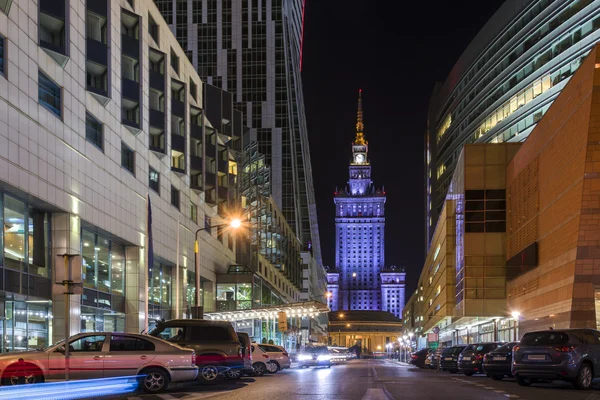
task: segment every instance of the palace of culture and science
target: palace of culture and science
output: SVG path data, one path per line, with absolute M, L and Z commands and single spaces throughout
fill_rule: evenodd
M 332 311 L 347 310 L 388 311 L 400 319 L 405 302 L 405 272 L 399 268 L 393 267 L 385 268 L 385 210 L 386 194 L 384 190 L 375 188 L 371 176 L 371 167 L 368 155 L 368 143 L 365 139 L 363 121 L 362 94 L 359 90 L 356 135 L 352 147 L 352 159 L 349 166 L 349 183 L 344 189 L 336 191 L 334 201 L 336 209 L 336 235 L 335 270 L 329 270 L 327 275 L 329 296 L 328 305 Z

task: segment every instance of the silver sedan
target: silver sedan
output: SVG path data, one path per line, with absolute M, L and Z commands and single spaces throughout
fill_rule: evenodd
M 195 363 L 195 354 L 193 350 L 186 349 L 158 338 L 145 335 L 109 332 L 80 333 L 69 338 L 69 379 L 74 380 L 128 376 L 140 376 L 140 383 L 144 392 L 157 393 L 164 391 L 171 382 L 176 382 L 194 380 L 198 373 Z M 32 384 L 48 381 L 65 380 L 65 350 L 64 341 L 42 350 L 0 354 L 0 377 L 2 385 Z

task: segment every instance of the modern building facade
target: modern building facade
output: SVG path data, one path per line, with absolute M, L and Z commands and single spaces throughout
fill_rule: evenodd
M 600 38 L 600 1 L 596 0 L 507 0 L 482 29 L 459 59 L 444 83 L 436 86 L 431 98 L 426 137 L 426 239 L 429 246 L 463 145 L 467 143 L 494 143 L 523 141 L 548 109 L 593 46 Z
M 83 2 L 60 0 L 32 2 L 16 0 L 0 6 L 0 208 L 3 229 L 0 235 L 0 309 L 1 351 L 41 348 L 64 337 L 65 318 L 70 318 L 71 334 L 82 331 L 142 331 L 153 319 L 189 316 L 195 297 L 194 238 L 198 229 L 223 222 L 235 193 L 237 166 L 235 156 L 242 133 L 241 116 L 219 88 L 207 89 L 152 1 L 98 0 Z M 226 273 L 235 260 L 234 232 L 221 229 L 203 229 L 198 232 L 202 298 L 205 310 L 215 310 L 217 274 Z M 65 315 L 63 289 L 54 283 L 65 279 L 62 254 L 70 254 L 73 280 L 81 283 L 81 294 L 71 295 L 69 315 Z M 153 264 L 149 266 L 147 210 L 151 204 Z M 206 118 L 208 112 L 216 114 L 214 124 Z M 213 198 L 207 188 L 215 188 Z
M 451 182 L 416 289 L 408 303 L 412 306 L 405 311 L 406 327 L 416 334 L 415 340 L 419 346 L 444 346 L 491 341 L 513 341 L 515 334 L 515 321 L 507 307 L 507 281 L 510 269 L 506 266 L 506 218 L 506 168 L 521 147 L 522 143 L 467 144 L 460 155 Z
M 206 0 L 202 1 L 182 0 L 154 0 L 202 79 L 210 84 L 232 93 L 235 107 L 245 115 L 245 123 L 250 129 L 250 140 L 258 143 L 258 151 L 264 155 L 272 170 L 272 196 L 288 222 L 306 249 L 311 250 L 320 266 L 322 264 L 305 115 L 300 71 L 301 65 L 304 4 L 303 0 L 279 0 L 256 2 L 241 0 Z
M 356 136 L 352 146 L 352 158 L 349 168 L 349 183 L 343 190 L 336 190 L 334 201 L 336 210 L 336 225 L 335 270 L 328 272 L 329 302 L 331 310 L 373 310 L 388 311 L 400 318 L 404 304 L 405 273 L 395 267 L 385 268 L 385 190 L 375 188 L 371 176 L 371 166 L 368 157 L 368 143 L 365 139 L 363 126 L 362 93 L 359 91 L 356 131 Z
M 397 345 L 397 340 L 402 337 L 403 323 L 398 317 L 387 312 L 377 311 L 343 311 L 329 313 L 329 341 L 333 346 L 350 347 L 356 346 L 365 352 L 374 353 L 383 353 L 389 350 L 388 345 Z
M 507 309 L 519 314 L 518 330 L 520 336 L 529 331 L 549 328 L 598 328 L 600 323 L 600 166 L 600 126 L 597 117 L 600 113 L 600 50 L 598 44 L 566 86 L 510 163 L 507 172 L 507 229 L 507 268 L 509 272 L 507 288 Z

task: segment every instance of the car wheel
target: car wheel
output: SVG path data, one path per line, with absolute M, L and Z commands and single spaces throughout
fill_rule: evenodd
M 225 373 L 225 377 L 228 379 L 232 380 L 236 380 L 241 378 L 242 374 L 240 370 L 229 370 Z
M 169 376 L 167 372 L 163 370 L 154 368 L 141 372 L 146 375 L 142 379 L 141 385 L 144 392 L 154 394 L 163 392 L 168 387 L 169 381 Z
M 267 370 L 266 364 L 259 362 L 253 364 L 254 374 L 256 376 L 261 376 L 265 374 Z
M 582 364 L 576 377 L 573 383 L 576 389 L 581 390 L 586 390 L 590 388 L 592 384 L 593 374 L 591 366 L 587 362 Z
M 211 384 L 216 382 L 218 378 L 219 374 L 218 368 L 213 365 L 207 365 L 201 367 L 198 374 L 198 378 L 202 384 Z
M 273 368 L 273 369 L 268 372 L 272 373 L 276 373 L 280 371 L 281 369 L 280 364 L 276 361 L 272 361 L 271 364 Z
M 16 367 L 8 368 L 6 372 L 3 374 L 2 381 L 2 386 L 22 385 L 26 385 L 44 382 L 44 377 L 42 372 L 36 367 L 32 365 L 25 364 L 25 365 Z
M 492 376 L 491 376 L 493 380 L 499 381 L 503 379 L 504 376 L 502 375 L 494 375 Z
M 516 375 L 515 379 L 520 386 L 529 386 L 532 384 L 532 380 L 529 378 L 525 378 L 518 375 Z
M 464 375 L 467 376 L 473 376 L 474 374 L 474 372 L 470 371 L 463 371 Z

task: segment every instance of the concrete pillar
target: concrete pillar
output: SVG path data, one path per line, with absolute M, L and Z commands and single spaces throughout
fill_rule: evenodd
M 144 260 L 143 250 L 137 246 L 129 246 L 125 247 L 126 267 L 125 296 L 126 332 L 135 333 L 139 333 L 146 328 L 146 316 L 145 305 L 148 300 L 149 295 L 146 290 L 147 270 L 146 264 Z
M 205 281 L 201 283 L 203 294 L 203 300 L 204 312 L 212 312 L 216 310 L 216 283 L 213 281 Z
M 80 332 L 81 296 L 81 285 L 70 290 L 80 294 L 70 295 L 69 305 L 70 309 L 68 317 L 65 309 L 66 295 L 65 297 L 66 287 L 55 283 L 68 279 L 64 264 L 63 254 L 75 255 L 71 259 L 70 265 L 71 271 L 71 280 L 76 283 L 81 283 L 82 268 L 81 259 L 80 218 L 76 215 L 65 213 L 52 213 L 51 218 L 52 257 L 53 261 L 52 276 L 53 287 L 52 296 L 52 309 L 53 321 L 51 342 L 55 343 L 65 338 L 65 318 L 69 318 L 70 324 L 68 337 Z

